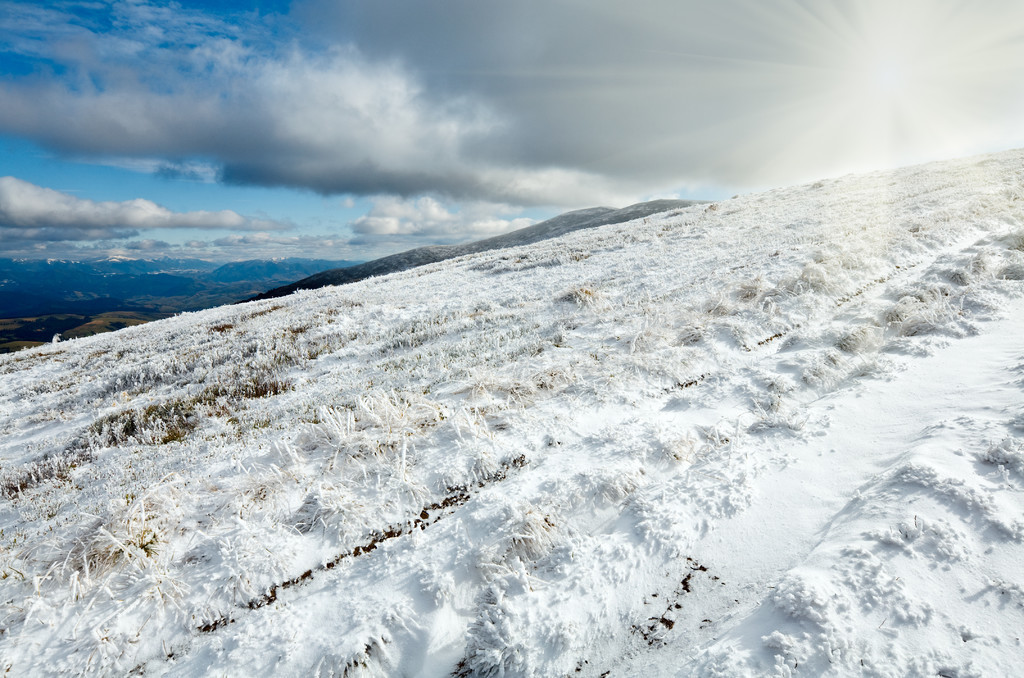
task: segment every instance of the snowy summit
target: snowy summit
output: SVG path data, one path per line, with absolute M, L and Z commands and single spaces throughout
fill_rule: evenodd
M 1020 672 L 1024 649 L 1024 150 L 834 180 L 674 210 L 511 248 L 472 254 L 361 282 L 201 312 L 0 357 L 0 659 L 5 675 L 586 676 L 1009 676 Z

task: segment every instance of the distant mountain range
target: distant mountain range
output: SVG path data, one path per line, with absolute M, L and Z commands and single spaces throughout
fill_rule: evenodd
M 360 263 L 355 261 L 307 259 L 258 260 L 222 264 L 196 259 L 161 258 L 154 260 L 115 259 L 86 261 L 0 259 L 0 319 L 62 313 L 95 314 L 113 311 L 127 311 L 169 313 L 202 309 L 237 301 L 267 288 L 268 284 L 282 283 L 326 269 Z
M 595 207 L 568 212 L 537 224 L 502 235 L 466 244 L 425 246 L 356 265 L 319 272 L 293 283 L 272 289 L 253 298 L 254 300 L 281 297 L 301 289 L 314 289 L 331 285 L 347 284 L 371 277 L 384 275 L 470 254 L 534 243 L 563 235 L 572 231 L 625 222 L 676 209 L 685 208 L 705 201 L 662 199 L 635 204 L 624 208 Z
M 0 259 L 0 353 L 49 342 L 56 333 L 66 338 L 94 334 L 154 320 L 179 312 L 197 310 L 233 303 L 257 293 L 274 284 L 281 284 L 326 269 L 361 263 L 357 261 L 306 259 L 256 260 L 222 264 L 196 259 L 161 258 L 154 260 L 111 259 L 87 261 Z

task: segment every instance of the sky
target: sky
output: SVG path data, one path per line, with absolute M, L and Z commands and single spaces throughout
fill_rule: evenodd
M 519 228 L 566 210 L 601 205 L 616 207 L 658 197 L 709 199 L 861 171 L 1024 146 L 1024 3 L 1012 1 L 689 0 L 521 0 L 501 3 L 466 0 L 293 0 L 148 2 L 143 0 L 0 1 L 0 256 L 37 258 L 196 257 L 214 260 L 291 257 L 368 259 L 417 246 L 474 240 Z

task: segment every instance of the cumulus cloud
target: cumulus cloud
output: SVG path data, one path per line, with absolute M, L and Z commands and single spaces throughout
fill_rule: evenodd
M 153 7 L 144 3 L 114 3 L 114 28 L 85 12 L 83 16 L 16 3 L 23 11 L 10 13 L 0 27 L 18 37 L 13 49 L 64 67 L 63 73 L 41 72 L 0 82 L 0 130 L 31 138 L 65 154 L 160 173 L 210 178 L 209 163 L 216 164 L 216 178 L 228 183 L 303 188 L 325 194 L 400 195 L 438 194 L 459 199 L 535 204 L 580 204 L 630 198 L 636 186 L 625 187 L 587 168 L 503 157 L 487 148 L 487 141 L 524 133 L 509 126 L 514 122 L 472 90 L 434 92 L 402 55 L 369 58 L 356 42 L 305 44 L 268 34 L 265 26 L 241 19 L 231 24 L 192 11 Z
M 74 241 L 90 241 L 131 238 L 137 236 L 140 232 L 133 230 L 125 230 L 98 228 L 87 228 L 69 227 L 55 228 L 51 227 L 33 228 L 13 228 L 0 226 L 0 243 L 4 243 L 4 250 L 8 252 L 19 243 L 36 243 Z
M 531 225 L 532 220 L 527 218 L 503 219 L 496 216 L 511 209 L 505 206 L 478 203 L 462 205 L 458 211 L 450 210 L 437 200 L 430 197 L 407 200 L 387 196 L 376 198 L 370 211 L 350 224 L 354 231 L 365 236 L 408 236 L 429 237 L 436 241 L 455 241 L 475 237 L 488 237 Z
M 0 236 L 8 239 L 45 240 L 92 240 L 106 238 L 122 238 L 136 235 L 140 230 L 165 229 L 281 230 L 288 225 L 273 221 L 248 218 L 230 210 L 210 211 L 174 212 L 149 200 L 139 199 L 118 202 L 110 201 L 94 201 L 77 197 L 70 194 L 39 186 L 11 176 L 0 177 Z

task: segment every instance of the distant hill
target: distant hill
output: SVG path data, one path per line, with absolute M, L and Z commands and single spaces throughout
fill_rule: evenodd
M 537 224 L 502 235 L 466 244 L 426 246 L 352 266 L 322 271 L 293 283 L 270 290 L 257 296 L 253 300 L 281 297 L 301 289 L 314 289 L 330 285 L 347 284 L 371 277 L 384 275 L 470 254 L 535 243 L 578 230 L 625 222 L 658 213 L 691 206 L 704 201 L 662 199 L 640 203 L 619 209 L 604 207 L 589 208 L 568 212 Z
M 150 321 L 183 311 L 194 311 L 235 302 L 253 295 L 275 284 L 280 284 L 326 269 L 361 263 L 357 261 L 309 259 L 255 260 L 222 264 L 203 260 L 162 258 L 153 260 L 112 259 L 85 261 L 0 259 L 0 320 L 0 352 L 11 351 L 49 341 L 56 332 L 66 337 L 85 336 Z
M 50 314 L 38 316 L 7 319 L 0 319 L 0 353 L 7 353 L 51 342 L 56 334 L 62 339 L 70 339 L 94 335 L 145 323 L 172 316 L 168 313 L 148 313 L 121 311 L 93 314 L 84 311 L 76 314 Z

